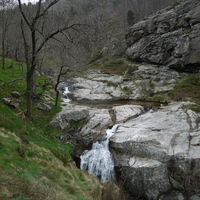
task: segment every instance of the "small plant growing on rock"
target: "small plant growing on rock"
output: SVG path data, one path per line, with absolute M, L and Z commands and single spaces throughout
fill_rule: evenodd
M 125 87 L 121 87 L 121 90 L 128 96 L 130 96 L 132 93 L 132 89 L 126 86 Z
M 107 86 L 113 87 L 117 88 L 118 86 L 118 84 L 114 82 L 110 81 L 108 81 L 107 84 Z
M 164 94 L 155 94 L 157 95 L 153 95 L 153 96 L 148 98 L 149 101 L 153 101 L 157 102 L 166 103 L 170 102 L 171 100 L 169 96 Z
M 180 1 L 175 1 L 172 6 L 172 8 L 173 8 L 180 4 L 182 2 Z

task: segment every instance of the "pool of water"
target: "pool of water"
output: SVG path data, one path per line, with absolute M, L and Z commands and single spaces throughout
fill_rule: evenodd
M 137 100 L 127 100 L 121 99 L 123 100 L 75 100 L 71 101 L 71 104 L 86 106 L 98 108 L 110 108 L 115 106 L 128 105 L 137 105 L 153 107 L 158 107 L 164 105 L 168 105 L 158 102 L 141 101 Z

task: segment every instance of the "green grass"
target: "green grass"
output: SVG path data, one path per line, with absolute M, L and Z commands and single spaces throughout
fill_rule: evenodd
M 138 67 L 129 62 L 125 59 L 121 58 L 109 58 L 103 57 L 105 58 L 98 59 L 93 62 L 90 64 L 90 68 L 97 69 L 101 70 L 103 73 L 109 74 L 113 74 L 120 75 L 127 77 L 131 76 L 134 71 L 138 69 Z
M 65 166 L 60 159 L 54 156 L 51 151 L 47 148 L 41 147 L 31 142 L 27 144 L 23 144 L 21 139 L 17 135 L 7 131 L 0 129 L 0 135 L 1 143 L 0 147 L 1 151 L 0 164 L 0 199 L 30 199 L 28 198 L 37 199 L 42 199 L 42 196 L 45 197 L 49 196 L 49 199 L 73 199 L 91 199 L 92 191 L 99 185 L 98 181 L 94 178 L 76 168 L 70 161 Z

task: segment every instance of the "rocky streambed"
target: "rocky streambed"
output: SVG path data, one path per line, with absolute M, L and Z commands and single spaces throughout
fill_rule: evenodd
M 189 102 L 175 102 L 165 106 L 160 106 L 153 110 L 145 111 L 144 107 L 139 105 L 132 105 L 114 106 L 112 109 L 116 115 L 115 123 L 119 124 L 118 128 L 115 133 L 110 139 L 110 150 L 114 157 L 118 181 L 124 179 L 125 188 L 134 196 L 150 199 L 165 199 L 165 195 L 169 195 L 168 191 L 183 191 L 177 194 L 193 199 L 195 193 L 195 199 L 198 199 L 199 189 L 200 161 L 200 114 L 186 108 Z M 74 136 L 81 146 L 87 149 L 90 147 L 91 143 L 105 136 L 105 130 L 112 123 L 113 118 L 110 114 L 110 109 L 106 108 L 102 109 L 93 108 L 86 106 L 69 105 L 64 108 L 62 112 L 58 114 L 51 123 L 64 129 L 72 123 L 81 121 L 85 124 L 76 132 L 74 132 Z M 176 199 L 175 197 L 170 199 Z
M 110 150 L 114 158 L 116 175 L 118 181 L 123 181 L 125 187 L 132 196 L 144 199 L 200 199 L 200 114 L 190 110 L 188 106 L 192 102 L 175 102 L 164 105 L 161 104 L 151 105 L 147 102 L 143 105 L 129 104 L 129 99 L 124 105 L 120 104 L 109 104 L 109 106 L 95 106 L 95 101 L 102 99 L 104 103 L 108 102 L 111 98 L 110 94 L 116 91 L 114 86 L 111 93 L 100 93 L 112 88 L 105 83 L 112 78 L 113 81 L 121 80 L 123 85 L 122 77 L 107 76 L 107 80 L 102 74 L 95 73 L 88 75 L 93 78 L 86 79 L 82 82 L 80 78 L 74 80 L 73 91 L 74 98 L 79 99 L 91 99 L 83 102 L 91 102 L 81 105 L 82 104 L 65 103 L 61 112 L 52 120 L 51 125 L 58 127 L 66 131 L 62 138 L 67 141 L 71 138 L 75 139 L 78 143 L 79 148 L 75 150 L 74 154 L 78 166 L 80 164 L 78 158 L 84 149 L 90 149 L 93 142 L 105 137 L 107 128 L 112 126 L 118 123 L 118 128 L 110 139 Z M 168 89 L 172 87 L 174 78 L 166 80 L 170 83 Z M 177 78 L 181 76 L 177 72 L 173 72 Z M 167 85 L 163 85 L 163 91 Z M 140 89 L 138 94 L 143 92 Z
M 163 10 L 134 25 L 129 31 L 126 36 L 126 42 L 128 47 L 126 53 L 127 57 L 133 61 L 141 63 L 133 67 L 134 70 L 126 72 L 120 75 L 115 75 L 105 74 L 95 70 L 88 71 L 86 77 L 72 78 L 73 98 L 77 100 L 91 100 L 88 104 L 68 104 L 63 105 L 63 110 L 52 120 L 51 124 L 67 131 L 62 138 L 68 140 L 69 136 L 76 140 L 79 146 L 82 150 L 79 149 L 73 154 L 79 156 L 84 149 L 90 149 L 92 143 L 105 137 L 107 128 L 112 126 L 118 123 L 118 127 L 110 139 L 110 150 L 114 158 L 116 175 L 117 180 L 123 182 L 124 186 L 135 199 L 170 200 L 200 200 L 200 114 L 191 110 L 189 106 L 190 102 L 173 102 L 166 105 L 138 105 L 126 103 L 124 104 L 116 104 L 100 107 L 94 106 L 93 101 L 104 100 L 106 105 L 109 100 L 123 99 L 127 100 L 146 99 L 167 102 L 165 93 L 170 92 L 178 80 L 187 74 L 182 72 L 191 72 L 195 73 L 199 71 L 199 22 L 200 8 L 199 0 L 188 0 L 186 1 L 176 2 L 172 8 Z M 155 63 L 159 65 L 145 64 L 141 62 L 150 63 Z
M 134 63 L 133 66 L 135 70 L 131 72 L 124 72 L 124 74 L 118 75 L 106 74 L 101 72 L 97 70 L 89 70 L 84 78 L 82 77 L 73 78 L 72 81 L 73 82 L 72 86 L 74 89 L 73 95 L 75 99 L 102 100 L 123 99 L 145 99 L 149 96 L 156 95 L 156 94 L 170 91 L 174 86 L 177 81 L 184 76 L 186 76 L 186 73 L 181 73 L 174 70 L 166 66 L 161 66 L 149 64 Z

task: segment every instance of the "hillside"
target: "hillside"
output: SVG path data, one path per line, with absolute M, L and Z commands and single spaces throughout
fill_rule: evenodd
M 38 42 L 48 33 L 45 31 L 53 30 L 61 25 L 66 23 L 73 24 L 83 24 L 83 27 L 79 28 L 79 32 L 74 31 L 70 31 L 67 38 L 60 35 L 46 45 L 42 54 L 38 61 L 38 65 L 44 68 L 49 68 L 61 63 L 66 62 L 73 67 L 79 66 L 79 68 L 86 64 L 92 55 L 97 54 L 105 47 L 107 47 L 111 56 L 123 55 L 125 51 L 126 47 L 124 38 L 127 31 L 130 26 L 131 25 L 168 6 L 170 6 L 177 0 L 133 0 L 114 0 L 104 1 L 106 0 L 96 1 L 87 0 L 81 1 L 80 0 L 70 1 L 60 0 L 42 21 L 41 24 L 48 27 L 43 30 L 39 31 L 38 35 L 42 32 L 42 36 L 38 36 Z M 9 10 L 0 11 L 0 13 L 4 20 L 0 24 L 0 40 L 2 41 L 0 47 L 0 54 L 18 61 L 24 60 L 24 53 L 23 38 L 21 34 L 21 24 L 20 26 L 21 16 L 17 7 L 8 6 Z M 29 2 L 28 6 L 23 5 L 24 10 L 26 8 L 28 13 L 32 14 L 37 7 Z M 128 10 L 133 13 L 131 24 L 129 24 L 127 20 Z M 25 28 L 25 33 L 27 42 L 30 43 L 29 31 Z M 40 28 L 40 23 L 37 27 Z M 69 42 L 73 40 L 73 43 Z
M 96 178 L 77 168 L 71 158 L 71 153 L 73 145 L 65 142 L 59 139 L 59 136 L 64 133 L 60 130 L 47 126 L 51 118 L 62 108 L 58 107 L 53 107 L 53 109 L 49 111 L 42 111 L 35 107 L 36 103 L 34 101 L 33 111 L 34 115 L 32 122 L 26 121 L 23 115 L 25 106 L 24 84 L 25 84 L 24 80 L 16 80 L 24 75 L 23 74 L 18 65 L 18 63 L 13 63 L 13 68 L 9 68 L 11 61 L 6 59 L 6 69 L 4 70 L 0 69 L 0 96 L 1 100 L 0 104 L 0 175 L 0 199 L 5 200 L 9 199 L 16 200 L 21 200 L 32 199 L 37 200 L 41 199 L 62 200 L 79 200 L 106 199 L 106 195 L 110 195 L 109 199 L 119 196 L 123 198 L 116 185 L 109 185 L 100 183 Z M 4 98 L 10 98 L 12 102 L 19 103 L 19 107 L 15 108 L 6 105 L 2 100 Z M 41 87 L 47 77 L 40 76 L 36 81 Z M 10 94 L 14 91 L 18 91 L 22 95 L 18 98 L 14 97 Z M 53 97 L 53 93 L 51 91 L 51 87 L 50 85 L 46 92 L 46 97 L 48 95 Z M 111 195 L 109 191 L 110 190 L 114 191 Z M 41 95 L 39 102 L 43 98 Z

